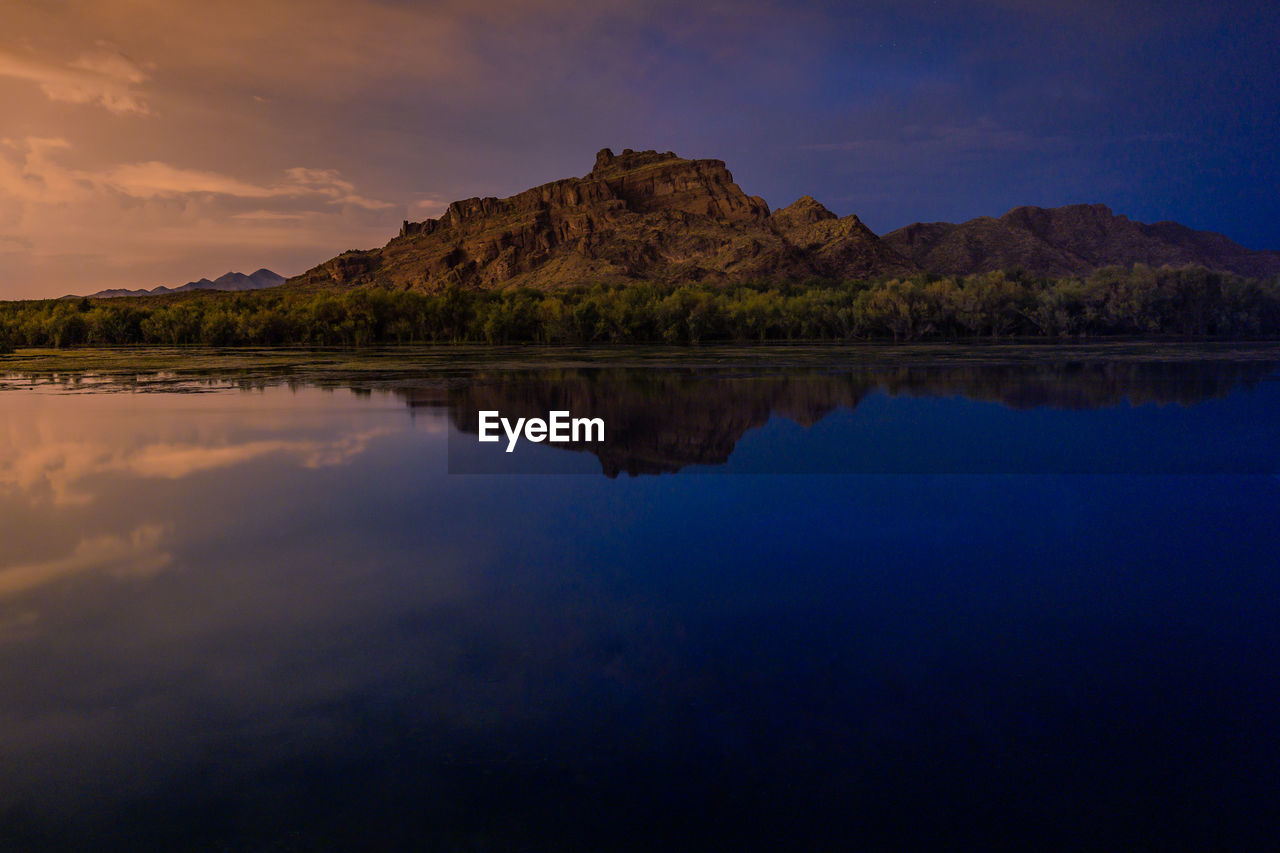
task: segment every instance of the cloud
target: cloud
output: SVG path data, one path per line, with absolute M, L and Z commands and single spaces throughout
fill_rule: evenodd
M 81 539 L 70 553 L 64 556 L 47 560 L 0 567 L 0 599 L 8 597 L 61 580 L 69 576 L 91 572 L 105 572 L 118 577 L 145 576 L 158 572 L 170 565 L 173 557 L 160 547 L 167 535 L 166 527 L 158 524 L 142 524 L 126 535 L 108 534 Z
M 435 197 L 425 197 L 412 202 L 409 207 L 411 214 L 429 217 L 433 217 L 437 216 L 445 211 L 449 203 L 448 201 Z
M 336 437 L 330 440 L 266 440 L 216 447 L 186 444 L 154 444 L 142 448 L 125 462 L 124 470 L 137 477 L 148 478 L 179 479 L 195 473 L 231 466 L 271 455 L 285 455 L 295 457 L 305 468 L 319 468 L 343 465 L 364 452 L 371 440 L 387 433 L 386 429 L 373 429 Z
M 178 479 L 274 456 L 291 458 L 308 469 L 343 465 L 363 453 L 372 440 L 387 433 L 387 429 L 370 429 L 326 439 L 269 439 L 213 445 L 166 441 L 156 441 L 126 450 L 105 441 L 88 439 L 59 441 L 45 440 L 28 445 L 11 438 L 8 447 L 0 447 L 0 486 L 16 489 L 35 497 L 46 493 L 57 506 L 82 506 L 93 502 L 95 494 L 84 487 L 85 481 L 97 477 L 114 475 L 143 479 Z
M 329 204 L 349 204 L 369 210 L 378 210 L 393 207 L 391 203 L 365 197 L 356 193 L 354 184 L 342 178 L 338 170 L 297 167 L 286 169 L 284 180 L 268 184 L 257 184 L 216 172 L 180 168 L 158 161 L 116 166 L 100 174 L 77 172 L 83 182 L 108 188 L 134 198 L 147 199 L 197 194 L 214 194 L 246 199 L 293 198 L 311 195 L 324 197 Z
M 353 183 L 344 179 L 337 170 L 296 167 L 285 170 L 283 179 L 268 183 L 257 183 L 214 171 L 185 168 L 158 161 L 114 165 L 98 171 L 72 168 L 57 162 L 52 153 L 72 149 L 71 143 L 63 138 L 30 137 L 22 141 L 0 140 L 22 159 L 0 157 L 0 193 L 30 200 L 63 203 L 86 191 L 112 191 L 131 198 L 144 200 L 192 195 L 220 195 L 243 199 L 295 198 L 309 196 L 323 197 L 330 204 L 350 204 L 370 210 L 384 209 L 394 205 L 359 195 Z
M 71 196 L 82 189 L 74 173 L 56 164 L 50 156 L 51 152 L 68 149 L 72 146 L 66 139 L 59 137 L 28 137 L 24 140 L 0 139 L 0 199 L 7 195 L 15 199 L 37 201 Z M 5 157 L 5 148 L 15 153 Z
M 393 204 L 364 197 L 356 194 L 354 184 L 343 179 L 337 170 L 294 167 L 286 171 L 290 184 L 306 192 L 311 192 L 327 196 L 332 204 L 350 204 L 367 209 L 374 210 L 390 208 Z
M 214 172 L 180 168 L 158 161 L 121 165 L 99 173 L 81 172 L 75 173 L 86 183 L 114 190 L 128 196 L 141 199 L 202 193 L 219 194 L 242 198 L 267 198 L 287 192 L 277 188 L 259 185 Z
M 118 115 L 147 115 L 151 109 L 136 88 L 149 79 L 149 75 L 138 65 L 106 44 L 100 44 L 96 50 L 83 54 L 69 64 L 61 65 L 0 49 L 0 76 L 36 83 L 42 93 L 51 100 L 76 104 L 97 104 Z

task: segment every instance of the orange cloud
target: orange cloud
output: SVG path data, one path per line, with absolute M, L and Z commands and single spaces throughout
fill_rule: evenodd
M 24 199 L 64 203 L 83 191 L 108 190 L 139 199 L 205 194 L 222 195 L 246 199 L 293 198 L 311 195 L 322 197 L 332 204 L 351 204 L 368 209 L 382 209 L 393 205 L 357 194 L 354 184 L 342 178 L 338 170 L 297 167 L 287 169 L 282 181 L 259 184 L 217 172 L 185 168 L 158 161 L 116 165 L 100 171 L 77 169 L 62 165 L 51 156 L 52 152 L 72 149 L 71 143 L 61 138 L 28 138 L 22 141 L 2 140 L 7 147 L 20 153 L 21 164 L 14 158 L 0 158 L 0 194 L 8 194 Z
M 90 504 L 96 496 L 82 485 L 92 478 L 109 475 L 146 479 L 181 479 L 195 474 L 229 467 L 272 456 L 295 458 L 303 467 L 318 468 L 344 465 L 364 452 L 370 441 L 387 433 L 388 429 L 371 429 L 324 439 L 270 439 L 215 445 L 159 441 L 123 449 L 106 441 L 83 439 L 57 441 L 47 439 L 29 445 L 12 438 L 0 445 L 0 488 L 17 489 L 34 497 L 47 493 L 55 505 L 73 506 Z
M 166 568 L 172 561 L 171 555 L 160 547 L 167 534 L 165 527 L 158 524 L 142 524 L 126 535 L 108 534 L 81 539 L 70 553 L 53 559 L 7 566 L 0 564 L 0 600 L 78 574 L 89 572 L 105 572 L 118 576 L 146 576 Z
M 134 198 L 150 198 L 201 193 L 219 194 L 245 198 L 268 198 L 282 193 L 280 189 L 257 185 L 218 173 L 177 167 L 158 161 L 121 165 L 98 174 L 83 172 L 77 173 L 84 182 L 111 189 Z
M 61 65 L 7 51 L 0 50 L 0 75 L 37 84 L 42 93 L 51 100 L 79 104 L 99 104 L 114 113 L 146 115 L 150 108 L 135 87 L 148 80 L 148 75 L 130 59 L 100 44 L 99 49 L 82 55 L 69 64 Z

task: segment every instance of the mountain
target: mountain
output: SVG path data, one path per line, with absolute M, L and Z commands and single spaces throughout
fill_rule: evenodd
M 441 218 L 403 224 L 400 234 L 378 250 L 348 251 L 290 281 L 298 286 L 354 286 L 380 282 L 400 289 L 437 290 L 453 283 L 474 289 L 523 285 L 546 288 L 573 284 L 635 280 L 678 281 L 740 281 L 753 279 L 866 278 L 915 273 L 917 266 L 889 247 L 854 216 L 838 217 L 808 196 L 772 214 L 763 199 L 743 193 L 721 160 L 685 160 L 670 152 L 624 150 L 619 156 L 604 148 L 588 176 L 554 181 L 506 198 L 473 198 L 451 203 Z
M 1196 265 L 1249 277 L 1265 277 L 1280 273 L 1280 252 L 1249 250 L 1218 233 L 1195 230 L 1174 222 L 1142 223 L 1114 213 L 1102 204 L 1050 208 L 1018 207 L 998 218 L 982 217 L 958 224 L 940 222 L 913 224 L 886 234 L 883 241 L 928 271 L 946 274 L 962 274 L 1019 268 L 1035 273 L 1053 276 L 1084 274 L 1104 266 L 1143 264 L 1154 267 Z
M 242 291 L 262 289 L 276 286 L 286 281 L 284 277 L 270 270 L 263 268 L 248 275 L 237 272 L 229 272 L 212 281 L 204 278 L 173 288 L 162 286 L 149 290 L 108 289 L 90 295 L 90 298 L 108 298 L 134 296 L 161 295 L 196 290 Z

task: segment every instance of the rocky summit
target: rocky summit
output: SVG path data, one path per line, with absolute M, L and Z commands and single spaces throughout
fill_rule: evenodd
M 913 224 L 886 234 L 884 241 L 923 268 L 933 272 L 952 275 L 1015 269 L 1051 276 L 1082 275 L 1105 266 L 1197 266 L 1258 278 L 1280 274 L 1280 252 L 1250 250 L 1217 233 L 1195 230 L 1175 222 L 1141 223 L 1116 214 L 1102 204 L 1081 205 L 1054 208 L 1018 207 L 998 218 L 981 217 L 959 224 L 941 222 Z
M 433 291 L 452 285 L 480 289 L 526 286 L 544 288 L 597 282 L 795 280 L 816 276 L 835 279 L 884 277 L 918 272 L 918 266 L 884 243 L 855 216 L 839 217 L 808 196 L 772 214 L 763 198 L 745 195 L 721 160 L 688 160 L 669 152 L 623 150 L 621 154 L 601 150 L 589 175 L 550 182 L 507 198 L 474 198 L 453 202 L 439 219 L 403 223 L 401 233 L 380 249 L 346 252 L 292 280 L 295 285 L 348 287 L 376 284 L 402 289 Z

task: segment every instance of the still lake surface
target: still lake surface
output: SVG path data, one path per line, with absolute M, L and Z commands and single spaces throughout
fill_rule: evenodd
M 784 350 L 706 360 L 525 363 L 447 358 L 316 368 L 10 369 L 0 392 L 0 850 L 618 849 L 898 849 L 924 846 L 1098 849 L 1222 849 L 1268 845 L 1280 830 L 1280 351 L 1271 350 L 883 359 L 850 350 L 791 359 Z M 562 408 L 607 420 L 605 445 L 562 448 L 526 444 L 509 456 L 474 440 L 476 410 L 524 415 Z

